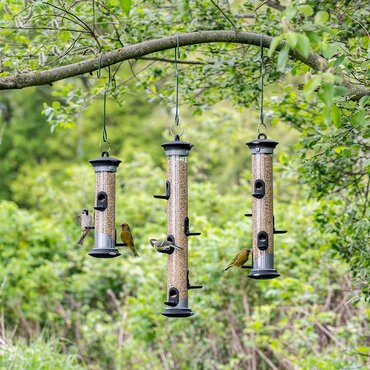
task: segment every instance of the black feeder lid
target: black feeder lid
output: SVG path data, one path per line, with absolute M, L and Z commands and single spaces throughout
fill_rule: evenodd
M 101 157 L 95 158 L 89 161 L 93 167 L 104 166 L 113 166 L 118 167 L 119 165 L 122 161 L 118 159 L 111 157 L 107 156 L 103 156 Z
M 274 149 L 278 144 L 279 143 L 273 140 L 267 139 L 267 136 L 264 134 L 259 134 L 257 139 L 246 143 L 250 149 L 251 149 L 253 154 L 262 153 L 268 154 L 272 154 Z M 261 137 L 265 137 L 263 139 L 259 138 Z
M 164 149 L 167 155 L 188 155 L 188 153 L 194 145 L 195 144 L 193 144 L 189 142 L 181 141 L 179 136 L 177 134 L 174 141 L 170 141 L 165 143 L 161 145 Z

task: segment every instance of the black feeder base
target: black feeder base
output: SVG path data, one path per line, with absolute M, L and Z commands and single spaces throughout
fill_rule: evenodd
M 121 255 L 118 251 L 117 249 L 111 248 L 113 249 L 94 248 L 87 254 L 89 255 L 96 258 L 112 258 L 117 257 Z
M 260 280 L 266 280 L 276 278 L 280 276 L 280 275 L 276 270 L 270 269 L 268 270 L 252 270 L 248 275 L 248 277 L 253 279 Z
M 173 308 L 169 309 L 165 309 L 161 314 L 167 317 L 176 317 L 180 318 L 189 317 L 195 315 L 195 314 L 191 309 L 187 308 L 188 309 L 182 308 Z

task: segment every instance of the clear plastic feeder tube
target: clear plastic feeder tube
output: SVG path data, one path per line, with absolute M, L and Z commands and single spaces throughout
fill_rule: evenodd
M 168 255 L 167 268 L 167 301 L 166 303 L 169 307 L 164 310 L 163 315 L 171 317 L 186 317 L 194 314 L 188 306 L 188 239 L 185 233 L 185 220 L 188 216 L 188 154 L 193 144 L 177 140 L 178 141 L 169 142 L 162 145 L 166 153 L 168 159 L 167 164 L 167 179 L 170 184 L 170 196 L 167 203 L 168 227 L 168 237 L 173 237 L 175 244 L 182 249 L 175 249 L 173 253 Z
M 247 143 L 252 152 L 252 191 L 253 199 L 252 212 L 253 256 L 253 268 L 248 277 L 256 279 L 271 279 L 279 276 L 278 272 L 274 269 L 274 237 L 273 214 L 273 151 L 278 143 L 265 138 L 266 139 L 260 139 Z
M 88 255 L 99 258 L 112 258 L 120 255 L 120 254 L 115 247 L 115 194 L 116 172 L 121 161 L 107 156 L 94 159 L 90 161 L 95 171 L 96 186 L 95 189 L 96 196 L 94 222 L 95 229 L 94 236 L 94 248 Z

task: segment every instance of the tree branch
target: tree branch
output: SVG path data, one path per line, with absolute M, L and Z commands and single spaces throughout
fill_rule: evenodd
M 97 70 L 99 66 L 99 60 L 101 59 L 101 68 L 103 68 L 130 59 L 137 59 L 146 55 L 165 50 L 171 49 L 176 47 L 176 36 L 170 36 L 159 39 L 154 39 L 131 45 L 105 53 L 101 56 L 91 59 L 43 71 L 35 71 L 11 75 L 0 78 L 0 90 L 13 89 L 20 89 L 25 87 L 49 84 L 56 81 L 86 73 L 92 72 Z M 184 46 L 207 43 L 221 42 L 246 44 L 260 46 L 260 34 L 246 32 L 224 31 L 202 31 L 198 32 L 179 34 L 179 45 Z M 321 69 L 322 64 L 326 64 L 326 60 L 317 55 L 311 54 L 307 59 L 295 51 L 295 57 L 311 67 L 315 69 Z M 262 42 L 264 47 L 268 48 L 274 38 L 264 35 Z M 280 49 L 284 44 L 280 44 L 277 49 Z
M 0 77 L 0 90 L 15 89 L 19 89 L 32 86 L 44 85 L 53 83 L 53 82 L 91 72 L 98 70 L 100 64 L 101 68 L 113 65 L 129 59 L 137 59 L 153 53 L 166 50 L 171 49 L 176 47 L 176 36 L 168 36 L 160 39 L 154 39 L 131 45 L 105 53 L 100 56 L 79 62 L 47 70 L 13 74 L 8 76 Z M 225 43 L 238 43 L 259 46 L 261 35 L 256 33 L 246 32 L 224 31 L 201 31 L 197 32 L 187 33 L 178 35 L 180 46 L 185 46 L 208 43 L 224 42 Z M 296 50 L 291 50 L 290 55 L 297 60 L 302 62 L 315 70 L 325 70 L 327 66 L 326 60 L 319 55 L 311 53 L 308 57 L 305 57 Z M 274 37 L 263 35 L 262 40 L 263 47 L 269 48 Z M 365 88 L 362 92 L 357 88 L 359 98 L 365 95 L 369 95 L 369 91 Z M 284 41 L 278 45 L 277 50 L 280 50 L 284 45 Z

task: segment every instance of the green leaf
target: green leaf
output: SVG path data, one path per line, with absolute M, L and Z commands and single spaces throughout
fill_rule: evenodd
M 60 39 L 62 42 L 66 42 L 70 39 L 71 35 L 71 32 L 69 31 L 60 31 L 58 35 Z
M 297 35 L 296 33 L 289 31 L 285 36 L 285 38 L 287 42 L 291 48 L 295 48 L 297 44 Z
M 127 15 L 129 15 L 129 13 L 131 9 L 133 4 L 132 5 L 132 0 L 120 0 L 120 5 L 122 9 L 126 14 Z
M 314 43 L 319 43 L 321 41 L 321 37 L 317 32 L 311 31 L 306 31 L 306 35 L 307 35 L 311 43 L 316 44 Z
M 320 25 L 325 24 L 329 19 L 329 14 L 325 11 L 318 11 L 315 16 L 314 23 Z
M 360 128 L 366 124 L 365 111 L 362 107 L 361 109 L 354 114 L 351 118 L 351 122 L 355 127 Z
M 329 126 L 331 124 L 332 120 L 333 116 L 332 118 L 332 113 L 331 108 L 330 110 L 328 106 L 324 106 L 323 111 L 324 122 Z
M 334 69 L 335 68 L 342 64 L 345 59 L 345 55 L 344 54 L 342 55 L 336 59 L 333 65 Z
M 357 348 L 356 346 L 356 351 L 359 352 L 363 354 L 367 354 L 368 352 L 370 355 L 370 347 L 368 346 L 358 346 Z
M 318 95 L 321 101 L 328 107 L 332 105 L 332 101 L 334 96 L 334 85 L 330 83 L 323 83 L 321 86 L 321 88 Z M 331 111 L 330 109 L 330 113 L 331 115 Z
M 272 53 L 275 51 L 275 50 L 281 41 L 282 41 L 283 37 L 281 35 L 276 37 L 275 37 L 272 41 L 270 45 L 270 48 L 268 54 L 271 58 Z
M 321 82 L 321 78 L 320 76 L 316 76 L 314 77 L 313 77 L 309 80 L 307 82 L 304 87 L 303 91 L 306 98 L 307 100 L 311 95 L 317 88 L 320 84 Z
M 338 43 L 330 43 L 332 44 L 328 44 L 323 47 L 323 56 L 326 58 L 331 58 L 338 50 L 340 46 L 340 44 Z
M 308 16 L 314 15 L 313 14 L 313 8 L 309 5 L 303 5 L 299 7 L 299 11 L 304 14 Z
M 341 127 L 341 111 L 337 106 L 333 105 L 332 108 L 332 117 L 334 125 L 338 128 Z
M 60 102 L 56 101 L 53 101 L 52 103 L 52 107 L 57 110 L 58 108 L 59 110 L 61 106 Z
M 307 58 L 310 52 L 311 47 L 309 38 L 304 34 L 297 34 L 297 48 L 298 50 L 303 56 Z
M 345 86 L 339 85 L 337 86 L 335 86 L 334 92 L 334 96 L 344 96 L 347 92 L 347 88 Z
M 366 107 L 370 102 L 370 96 L 364 96 L 360 99 L 359 103 L 360 107 Z
M 277 67 L 278 71 L 283 72 L 284 72 L 285 68 L 288 58 L 290 48 L 288 44 L 287 44 L 280 50 L 277 63 Z
M 287 7 L 284 12 L 285 16 L 288 20 L 291 20 L 295 15 L 297 11 L 297 10 L 296 6 L 290 6 L 292 7 Z

